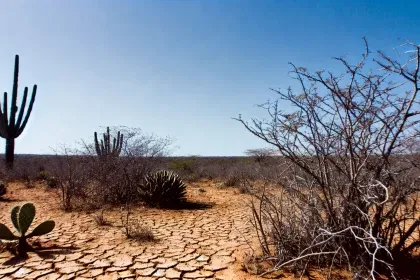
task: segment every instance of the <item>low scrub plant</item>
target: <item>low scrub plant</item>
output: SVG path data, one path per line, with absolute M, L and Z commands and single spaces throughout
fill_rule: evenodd
M 108 225 L 110 224 L 105 217 L 104 213 L 105 211 L 105 210 L 104 208 L 100 210 L 99 213 L 98 213 L 93 216 L 95 223 L 99 226 L 103 226 Z
M 130 239 L 133 239 L 139 241 L 147 241 L 145 242 L 155 241 L 155 238 L 150 228 L 143 225 L 140 222 L 131 220 L 130 217 L 131 213 L 128 202 L 125 207 L 121 207 L 121 220 L 125 236 Z
M 37 178 L 39 180 L 49 180 L 47 179 L 51 176 L 50 175 L 47 171 L 43 170 L 41 170 L 38 175 Z
M 58 180 L 57 178 L 53 176 L 49 176 L 48 178 L 47 176 L 46 183 L 49 188 L 57 188 L 59 184 Z
M 230 174 L 227 178 L 223 183 L 223 186 L 226 187 L 232 187 L 239 186 L 241 182 L 241 179 L 239 175 L 235 174 Z

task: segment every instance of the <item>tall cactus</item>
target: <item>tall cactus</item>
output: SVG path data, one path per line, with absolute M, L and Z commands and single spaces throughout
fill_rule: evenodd
M 117 136 L 117 138 L 114 138 L 112 147 L 111 148 L 111 143 L 110 130 L 108 126 L 107 129 L 107 133 L 103 133 L 103 139 L 99 143 L 96 131 L 94 134 L 95 147 L 97 154 L 100 158 L 104 158 L 110 156 L 114 157 L 118 157 L 120 154 L 122 149 L 123 141 L 123 134 L 120 134 L 120 131 L 118 131 Z
M 9 168 L 13 168 L 14 156 L 15 138 L 19 137 L 25 128 L 31 113 L 35 99 L 37 88 L 36 83 L 33 87 L 31 99 L 26 114 L 25 118 L 23 118 L 27 99 L 28 91 L 28 87 L 25 87 L 22 101 L 20 111 L 16 120 L 16 113 L 18 112 L 18 108 L 16 105 L 17 101 L 18 87 L 19 65 L 19 57 L 17 54 L 15 57 L 14 75 L 13 84 L 13 88 L 10 111 L 10 118 L 8 118 L 7 97 L 7 92 L 4 93 L 3 110 L 1 110 L 1 102 L 0 105 L 0 137 L 5 138 L 6 140 L 6 163 Z

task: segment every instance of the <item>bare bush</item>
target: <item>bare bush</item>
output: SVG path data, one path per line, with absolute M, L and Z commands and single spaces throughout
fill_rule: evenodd
M 275 156 L 276 152 L 274 149 L 270 148 L 261 148 L 257 149 L 249 149 L 245 151 L 245 154 L 248 156 L 253 157 L 256 162 L 261 163 L 266 163 L 270 157 Z
M 109 225 L 109 223 L 106 219 L 104 214 L 105 210 L 105 208 L 102 208 L 98 213 L 94 214 L 93 218 L 95 222 L 98 226 L 102 226 Z
M 158 136 L 154 134 L 148 134 L 144 132 L 139 128 L 135 128 L 124 126 L 113 126 L 115 127 L 110 127 L 110 131 L 115 134 L 119 131 L 124 135 L 122 150 L 122 155 L 130 157 L 160 158 L 166 156 L 170 154 L 174 148 L 174 139 L 168 136 L 164 137 Z
M 96 201 L 92 201 L 97 207 L 101 207 L 106 204 L 115 204 L 119 205 L 124 204 L 129 200 L 132 202 L 137 202 L 141 200 L 138 190 L 143 183 L 145 175 L 157 169 L 159 165 L 162 165 L 162 157 L 170 152 L 173 140 L 167 137 L 163 138 L 153 135 L 146 134 L 137 128 L 131 128 L 123 126 L 109 127 L 110 138 L 120 133 L 124 135 L 121 150 L 121 156 L 117 157 L 98 158 L 96 155 L 95 146 L 92 142 L 83 141 L 83 151 L 80 152 L 91 159 L 90 173 L 91 173 L 92 183 L 89 188 L 89 197 L 94 197 Z
M 242 177 L 238 174 L 230 174 L 223 183 L 223 186 L 226 187 L 232 187 L 239 186 L 241 182 Z
M 56 163 L 50 172 L 53 174 L 54 182 L 54 186 L 58 186 L 59 190 L 60 198 L 63 210 L 68 211 L 73 208 L 73 199 L 75 196 L 82 197 L 86 194 L 84 191 L 91 178 L 89 170 L 89 158 L 78 155 L 76 150 L 70 148 L 62 144 L 55 152 L 61 156 L 57 157 Z
M 155 241 L 155 238 L 150 228 L 143 225 L 138 221 L 136 220 L 131 220 L 130 217 L 131 214 L 128 202 L 125 207 L 121 207 L 121 220 L 125 236 L 128 238 L 133 239 L 137 241 Z
M 408 154 L 407 145 L 419 139 L 419 110 L 418 93 L 420 89 L 420 46 L 410 43 L 401 46 L 408 58 L 403 63 L 379 52 L 373 60 L 368 60 L 371 54 L 367 45 L 361 60 L 354 65 L 342 57 L 336 59 L 344 68 L 344 73 L 338 75 L 324 70 L 312 73 L 305 68 L 292 65 L 292 74 L 300 86 L 297 92 L 290 88 L 286 91 L 274 90 L 279 96 L 278 100 L 261 105 L 269 114 L 270 120 L 253 119 L 250 123 L 237 118 L 251 133 L 275 147 L 290 165 L 289 172 L 282 177 L 282 187 L 280 194 L 263 192 L 258 198 L 258 203 L 253 203 L 254 219 L 265 259 L 273 261 L 273 271 L 292 266 L 298 271 L 305 272 L 310 265 L 326 268 L 346 266 L 356 278 L 376 278 L 385 273 L 394 279 L 410 273 L 414 277 L 420 277 L 413 264 L 413 253 L 420 248 L 418 237 L 420 233 L 419 204 L 419 156 Z M 283 101 L 292 105 L 293 110 L 283 111 Z M 376 69 L 368 69 L 372 64 Z

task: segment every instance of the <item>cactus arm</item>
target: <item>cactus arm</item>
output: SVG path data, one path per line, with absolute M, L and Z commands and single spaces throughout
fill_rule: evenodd
M 102 152 L 101 154 L 101 148 L 100 148 L 98 139 L 97 134 L 98 133 L 94 132 L 94 138 L 96 153 L 97 151 L 98 156 L 101 156 Z
M 28 238 L 35 236 L 38 236 L 46 234 L 50 232 L 54 229 L 55 225 L 55 222 L 50 220 L 49 221 L 45 221 L 37 226 L 27 237 Z
M 101 155 L 104 156 L 105 155 L 105 151 L 104 144 L 103 140 L 101 138 L 101 146 L 100 144 L 101 151 Z
M 111 136 L 109 132 L 109 127 L 106 128 L 106 129 L 108 141 L 108 153 L 110 154 L 112 153 L 111 146 Z
M 13 79 L 13 88 L 11 104 L 10 118 L 9 127 L 11 130 L 11 132 L 13 132 L 15 127 L 15 121 L 17 108 L 16 104 L 17 100 L 18 89 L 18 85 L 19 65 L 19 57 L 17 54 L 15 58 L 14 78 Z
M 106 133 L 103 133 L 103 139 L 101 139 L 99 144 L 97 134 L 95 131 L 94 136 L 95 146 L 97 154 L 100 157 L 113 156 L 117 156 L 121 153 L 123 142 L 123 135 L 118 131 L 117 137 L 112 139 L 111 140 L 110 130 L 108 126 L 107 129 Z
M 110 154 L 111 152 L 111 145 L 110 136 L 108 132 L 107 139 L 107 154 Z
M 21 105 L 18 116 L 16 123 L 16 128 L 19 130 L 22 122 L 23 116 L 25 110 L 27 98 L 28 92 L 28 87 L 25 87 L 24 92 L 24 93 Z
M 17 138 L 23 131 L 26 126 L 27 123 L 29 119 L 30 115 L 32 111 L 33 105 L 34 104 L 37 90 L 37 85 L 34 85 L 32 94 L 28 109 L 24 120 L 20 128 L 19 126 L 18 129 L 19 129 L 16 135 Z
M 8 133 L 7 132 L 7 115 L 5 115 L 1 109 L 1 103 L 0 105 L 0 136 L 4 138 L 7 138 Z
M 16 206 L 12 209 L 11 214 L 11 218 L 13 225 L 18 232 L 19 233 L 21 234 L 21 231 L 19 226 L 18 217 L 19 212 L 21 207 L 20 206 Z
M 7 92 L 4 92 L 4 96 L 3 100 L 4 100 L 3 106 L 4 120 L 5 120 L 4 122 L 7 128 L 8 124 L 8 103 Z
M 118 150 L 118 155 L 121 153 L 123 144 L 123 134 L 121 134 L 121 136 L 119 140 L 119 146 L 117 142 L 117 145 L 119 147 Z
M 19 222 L 19 226 L 21 233 L 22 236 L 24 236 L 26 232 L 32 223 L 34 219 L 35 215 L 35 206 L 31 203 L 26 203 L 20 208 L 18 220 Z
M 112 154 L 116 155 L 114 154 L 116 154 L 117 146 L 116 148 L 117 140 L 116 138 L 113 139 Z
M 121 135 L 120 131 L 117 132 L 117 136 L 116 140 L 114 137 L 115 148 L 114 146 L 113 150 L 117 156 L 119 155 L 118 150 L 120 145 L 120 141 Z
M 109 127 L 107 127 L 107 132 L 108 133 L 104 134 L 104 139 L 106 151 L 106 154 L 109 155 L 110 153 L 110 136 Z
M 119 154 L 118 151 L 120 144 L 121 134 L 120 136 L 120 131 L 118 131 L 117 136 L 116 142 L 116 146 L 114 148 L 115 152 L 116 150 L 118 155 Z M 114 144 L 115 142 L 115 137 L 114 139 Z
M 14 240 L 18 239 L 8 228 L 8 227 L 3 224 L 0 223 L 0 240 Z
M 107 143 L 107 138 L 105 132 L 103 135 L 103 140 L 101 142 L 103 146 L 103 154 L 106 155 L 108 154 Z

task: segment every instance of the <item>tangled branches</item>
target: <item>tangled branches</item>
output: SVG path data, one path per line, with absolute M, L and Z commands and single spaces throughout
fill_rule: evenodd
M 286 92 L 274 90 L 279 96 L 278 100 L 261 105 L 271 117 L 268 121 L 253 119 L 249 122 L 238 118 L 248 131 L 276 148 L 289 164 L 289 168 L 282 179 L 280 191 L 269 193 L 263 192 L 252 205 L 255 225 L 257 229 L 265 258 L 273 262 L 273 271 L 291 265 L 298 271 L 305 272 L 309 265 L 329 268 L 346 266 L 355 277 L 376 279 L 382 273 L 396 279 L 409 270 L 406 266 L 411 263 L 415 251 L 420 248 L 420 213 L 418 208 L 420 156 L 411 152 L 414 143 L 419 143 L 419 110 L 418 93 L 420 89 L 420 46 L 412 43 L 405 44 L 400 48 L 407 48 L 408 59 L 404 62 L 398 62 L 380 51 L 372 61 L 368 61 L 371 53 L 365 40 L 365 51 L 360 61 L 354 66 L 344 58 L 336 58 L 344 68 L 344 73 L 338 75 L 325 71 L 311 73 L 305 68 L 292 65 L 291 72 L 300 85 L 300 93 L 295 93 L 290 87 Z M 281 102 L 290 103 L 295 110 L 289 111 L 280 110 Z M 380 70 L 365 69 L 372 64 L 376 64 Z

